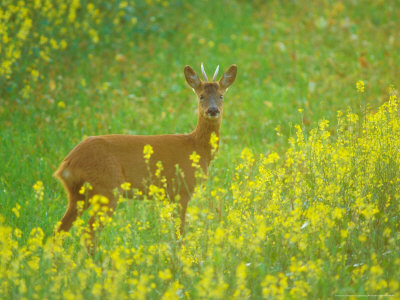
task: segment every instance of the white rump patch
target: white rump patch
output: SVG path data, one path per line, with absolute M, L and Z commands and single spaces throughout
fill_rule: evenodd
M 69 178 L 71 174 L 68 170 L 64 170 L 62 173 L 63 178 L 68 179 Z

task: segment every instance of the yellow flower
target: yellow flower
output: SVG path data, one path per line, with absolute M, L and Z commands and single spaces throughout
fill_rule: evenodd
M 282 136 L 281 130 L 281 126 L 279 125 L 275 127 L 274 130 L 276 132 L 277 136 Z
M 271 153 L 264 159 L 264 163 L 267 164 L 271 164 L 275 163 L 279 161 L 280 157 L 277 152 L 273 152 Z
M 102 291 L 102 285 L 98 283 L 95 283 L 92 288 L 92 292 L 93 296 L 96 296 L 97 297 L 101 295 Z
M 357 80 L 356 87 L 357 91 L 361 93 L 363 93 L 365 88 L 365 86 L 364 81 L 360 80 L 358 82 Z
M 200 155 L 199 155 L 194 151 L 189 157 L 189 158 L 192 162 L 192 166 L 196 168 L 199 168 L 200 166 L 198 164 L 200 160 Z
M 179 294 L 180 293 L 182 293 L 182 290 L 183 286 L 178 282 L 180 281 L 176 281 L 171 284 L 166 292 L 162 295 L 161 300 L 171 300 L 180 299 Z
M 218 146 L 219 137 L 214 133 L 216 132 L 212 132 L 210 139 L 210 144 L 213 152 L 215 152 L 217 150 Z
M 359 235 L 358 239 L 360 242 L 365 243 L 367 240 L 367 236 L 364 234 L 360 234 L 362 235 Z
M 64 39 L 60 41 L 60 47 L 62 50 L 67 49 L 65 48 L 69 45 L 68 44 Z
M 44 189 L 43 182 L 41 181 L 37 181 L 33 186 L 34 192 L 35 190 L 35 198 L 39 200 L 40 201 L 42 201 L 44 196 Z
M 79 191 L 79 194 L 83 194 L 82 195 L 88 192 L 88 191 L 93 189 L 93 188 L 90 183 L 86 182 L 85 181 L 84 186 L 83 184 Z
M 42 191 L 44 187 L 43 188 L 43 183 L 42 181 L 38 181 L 33 185 L 33 189 L 37 192 L 38 192 Z
M 33 81 L 37 82 L 36 81 L 38 80 L 39 76 L 39 71 L 35 69 L 33 69 L 32 71 L 31 69 L 31 74 Z
M 145 145 L 143 150 L 144 158 L 147 162 L 148 162 L 151 156 L 154 152 L 152 146 L 148 144 L 146 145 Z
M 160 279 L 164 280 L 168 280 L 172 278 L 172 274 L 170 270 L 168 268 L 162 271 L 159 271 L 158 275 Z
M 131 188 L 131 183 L 127 182 L 126 182 L 122 184 L 121 183 L 121 188 L 125 191 L 129 191 Z
M 165 191 L 162 187 L 159 187 L 155 185 L 151 184 L 149 187 L 149 191 L 148 193 L 150 197 L 155 197 L 155 199 L 160 200 L 164 200 L 166 196 Z
M 11 209 L 13 210 L 12 211 L 16 216 L 18 219 L 20 216 L 20 212 L 21 206 L 17 203 L 15 207 Z
M 99 36 L 96 30 L 92 29 L 89 30 L 89 34 L 91 37 L 94 44 L 95 42 L 95 44 L 99 42 Z
M 120 1 L 119 8 L 122 9 L 123 9 L 127 7 L 128 6 L 128 2 L 126 1 L 122 1 L 121 3 Z
M 36 256 L 33 256 L 28 262 L 28 266 L 33 270 L 37 271 L 39 269 L 40 257 Z
M 22 231 L 20 229 L 16 228 L 15 227 L 14 232 L 15 237 L 20 238 L 22 237 Z
M 216 245 L 217 244 L 219 244 L 224 240 L 225 236 L 225 232 L 223 228 L 219 227 L 218 227 L 215 232 L 214 237 Z
M 246 299 L 250 297 L 250 291 L 246 286 L 247 268 L 245 263 L 243 262 L 242 262 L 237 266 L 236 271 L 236 289 L 233 295 L 234 299 Z
M 163 166 L 161 161 L 158 161 L 156 164 L 157 170 L 156 168 L 155 175 L 158 178 L 162 177 L 161 176 L 161 174 L 163 170 Z

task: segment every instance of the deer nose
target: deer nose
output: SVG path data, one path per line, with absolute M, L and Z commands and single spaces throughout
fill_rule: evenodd
M 218 107 L 211 107 L 210 108 L 209 107 L 207 111 L 207 115 L 210 115 L 208 116 L 214 117 L 218 115 L 219 114 L 219 110 Z

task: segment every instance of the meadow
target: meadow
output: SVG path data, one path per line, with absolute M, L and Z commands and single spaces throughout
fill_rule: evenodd
M 187 1 L 181 0 L 103 1 L 1 0 L 0 8 L 0 299 L 265 299 L 400 298 L 400 208 L 399 204 L 400 158 L 399 80 L 400 76 L 400 4 L 397 0 L 381 1 Z M 163 192 L 135 196 L 143 201 L 121 198 L 117 211 L 99 236 L 97 251 L 93 256 L 87 253 L 82 236 L 90 211 L 84 214 L 69 233 L 53 239 L 53 230 L 65 211 L 67 200 L 62 186 L 52 175 L 62 160 L 74 146 L 87 136 L 116 133 L 139 134 L 188 133 L 196 126 L 197 99 L 184 80 L 183 67 L 190 64 L 199 74 L 202 61 L 210 75 L 218 64 L 224 71 L 231 63 L 239 66 L 236 81 L 226 94 L 219 152 L 211 166 L 207 181 L 198 186 L 189 204 L 186 234 L 177 240 L 176 204 L 167 201 Z

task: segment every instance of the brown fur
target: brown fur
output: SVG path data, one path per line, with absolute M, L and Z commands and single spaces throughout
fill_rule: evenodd
M 68 231 L 78 216 L 77 202 L 86 199 L 84 195 L 79 194 L 80 187 L 87 181 L 93 188 L 87 196 L 91 197 L 97 194 L 105 196 L 109 199 L 109 215 L 116 209 L 117 201 L 112 191 L 126 181 L 131 183 L 132 187 L 144 191 L 145 187 L 144 182 L 149 176 L 148 170 L 143 157 L 144 146 L 148 144 L 152 146 L 154 152 L 151 157 L 150 165 L 153 175 L 156 162 L 161 161 L 164 169 L 162 174 L 167 180 L 167 189 L 168 195 L 172 201 L 178 194 L 180 198 L 180 217 L 182 221 L 182 229 L 184 224 L 187 205 L 196 184 L 195 170 L 189 157 L 194 151 L 200 155 L 200 164 L 203 170 L 207 175 L 207 170 L 212 157 L 211 153 L 210 138 L 213 131 L 219 138 L 222 113 L 222 100 L 219 100 L 229 86 L 235 81 L 237 67 L 233 64 L 224 75 L 219 82 L 205 83 L 200 80 L 197 75 L 189 66 L 185 66 L 185 75 L 188 83 L 202 99 L 199 103 L 198 123 L 194 131 L 189 134 L 180 134 L 145 136 L 131 135 L 107 135 L 90 137 L 78 144 L 67 156 L 54 174 L 62 183 L 68 195 L 68 207 L 57 231 Z M 212 103 L 216 104 L 220 112 L 218 118 L 212 119 L 207 118 L 207 110 Z M 176 174 L 176 164 L 184 172 L 185 185 L 179 185 Z M 88 221 L 91 226 L 94 221 L 94 216 Z

